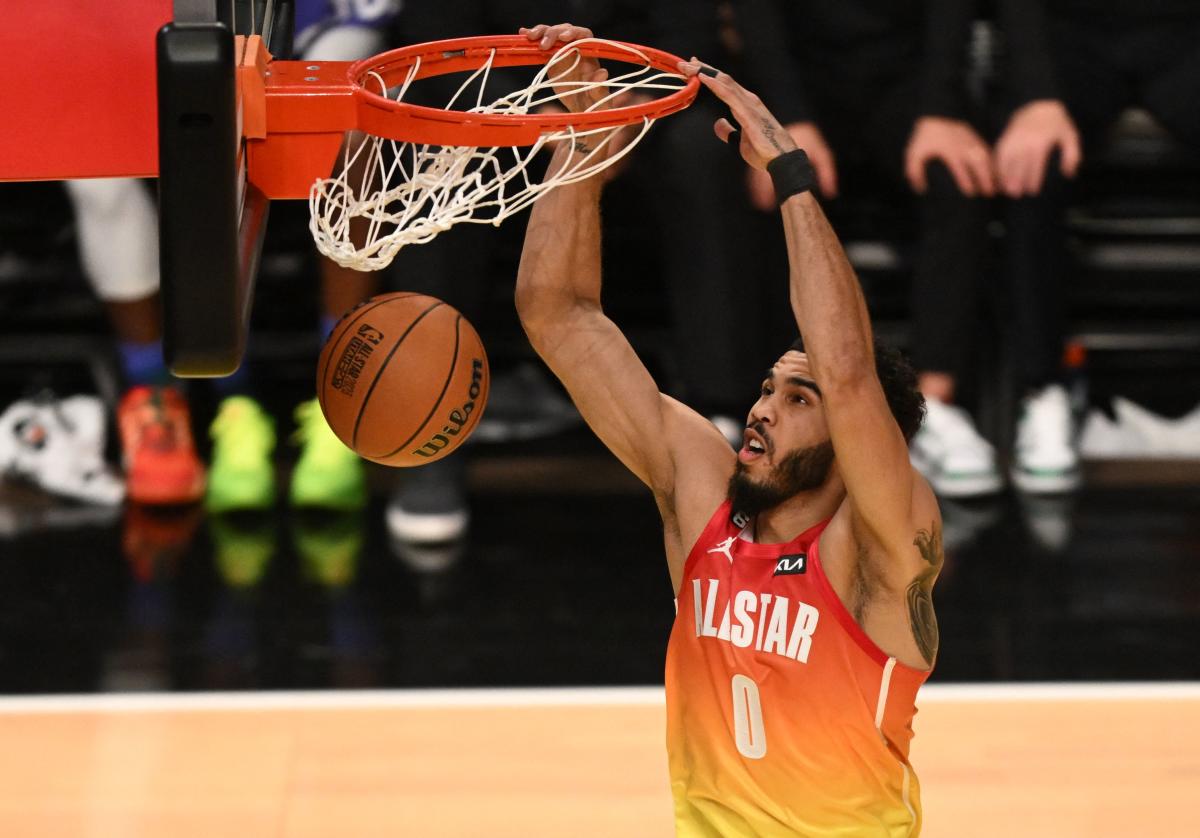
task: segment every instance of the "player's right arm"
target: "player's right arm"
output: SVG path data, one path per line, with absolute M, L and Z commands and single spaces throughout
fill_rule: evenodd
M 687 434 L 691 412 L 665 398 L 623 334 L 601 308 L 600 227 L 599 203 L 601 187 L 597 177 L 581 183 L 559 187 L 541 198 L 534 206 L 528 226 L 516 286 L 516 308 L 531 344 L 566 387 L 585 420 L 619 459 L 657 494 L 665 497 L 673 493 L 675 476 L 675 447 L 672 442 L 681 430 Z M 572 152 L 565 144 L 556 151 L 552 167 L 561 165 Z
M 553 189 L 535 204 L 530 217 L 516 285 L 516 307 L 531 344 L 565 386 L 587 423 L 614 454 L 653 490 L 666 518 L 682 507 L 703 509 L 707 517 L 722 499 L 735 458 L 729 445 L 710 422 L 661 392 L 619 328 L 604 313 L 601 306 L 601 177 L 595 177 Z M 581 27 L 547 27 L 526 32 L 564 42 L 591 35 Z M 586 147 L 560 142 L 548 171 L 556 172 L 575 155 L 586 154 Z M 700 531 L 680 521 L 685 548 Z M 595 64 L 582 70 L 601 80 Z

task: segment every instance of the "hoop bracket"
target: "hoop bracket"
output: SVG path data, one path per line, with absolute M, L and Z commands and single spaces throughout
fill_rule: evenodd
M 355 91 L 348 74 L 351 62 L 270 61 L 266 64 L 256 61 L 253 70 L 243 64 L 247 77 L 257 77 L 261 83 L 255 90 L 253 82 L 242 87 L 247 99 L 245 112 L 261 114 L 261 125 L 246 123 L 248 179 L 271 199 L 307 199 L 315 178 L 332 171 L 345 132 L 356 128 Z M 259 97 L 257 103 L 248 102 L 255 96 Z

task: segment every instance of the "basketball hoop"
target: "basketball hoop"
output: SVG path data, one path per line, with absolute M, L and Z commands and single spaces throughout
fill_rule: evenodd
M 603 39 L 581 39 L 549 52 L 523 36 L 488 36 L 427 43 L 396 50 L 347 66 L 342 80 L 329 77 L 345 65 L 310 65 L 306 88 L 294 75 L 296 62 L 248 61 L 265 75 L 261 144 L 248 141 L 251 181 L 261 184 L 267 193 L 295 191 L 297 168 L 312 172 L 320 155 L 297 152 L 279 132 L 329 144 L 331 122 L 343 131 L 357 129 L 368 135 L 362 143 L 347 143 L 338 175 L 309 180 L 310 228 L 319 250 L 341 265 L 367 271 L 384 268 L 404 245 L 426 242 L 455 224 L 469 222 L 497 225 L 555 187 L 589 178 L 622 159 L 646 134 L 656 119 L 689 106 L 700 86 L 676 71 L 677 57 L 657 50 Z M 469 73 L 444 108 L 423 107 L 403 101 L 416 80 L 456 72 Z M 536 156 L 548 145 L 587 138 L 589 150 L 543 181 L 532 171 Z M 528 85 L 489 101 L 483 93 L 495 69 L 542 64 Z M 584 56 L 629 65 L 602 82 L 566 81 Z M 585 111 L 570 113 L 562 104 L 565 97 L 600 89 L 603 95 Z M 611 107 L 615 100 L 637 91 L 654 97 L 625 107 Z M 631 133 L 620 148 L 615 148 L 619 127 Z M 338 105 L 349 97 L 353 111 Z M 252 118 L 246 137 L 256 136 Z

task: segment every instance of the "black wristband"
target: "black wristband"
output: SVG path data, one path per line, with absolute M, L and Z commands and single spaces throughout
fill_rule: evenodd
M 778 205 L 782 205 L 789 197 L 811 190 L 815 184 L 815 172 L 804 149 L 797 149 L 780 155 L 768 163 L 767 170 L 772 180 Z

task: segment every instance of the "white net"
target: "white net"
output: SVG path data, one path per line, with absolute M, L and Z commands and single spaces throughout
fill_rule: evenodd
M 347 142 L 338 175 L 314 182 L 310 195 L 310 228 L 319 251 L 343 266 L 365 271 L 385 268 L 404 245 L 424 243 L 459 222 L 498 224 L 557 186 L 583 180 L 618 162 L 647 134 L 654 120 L 646 117 L 616 132 L 612 127 L 584 129 L 570 126 L 541 136 L 531 147 L 489 147 L 424 145 L 369 136 Z M 655 69 L 645 55 L 629 45 L 592 39 L 563 46 L 536 74 L 529 86 L 486 103 L 482 101 L 496 53 L 465 79 L 446 108 L 491 114 L 524 114 L 565 109 L 562 99 L 591 90 L 602 90 L 602 95 L 587 111 L 611 107 L 616 98 L 659 90 L 675 92 L 686 84 L 684 76 Z M 590 42 L 602 43 L 628 53 L 629 69 L 599 83 L 564 80 L 582 59 L 575 47 Z M 535 159 L 546 146 L 558 142 L 575 142 L 590 137 L 588 153 L 573 155 L 570 163 L 547 179 L 539 180 Z M 421 66 L 415 63 L 398 89 L 389 95 L 382 78 L 371 75 L 381 94 L 402 102 Z M 471 108 L 457 107 L 457 102 L 475 99 Z

